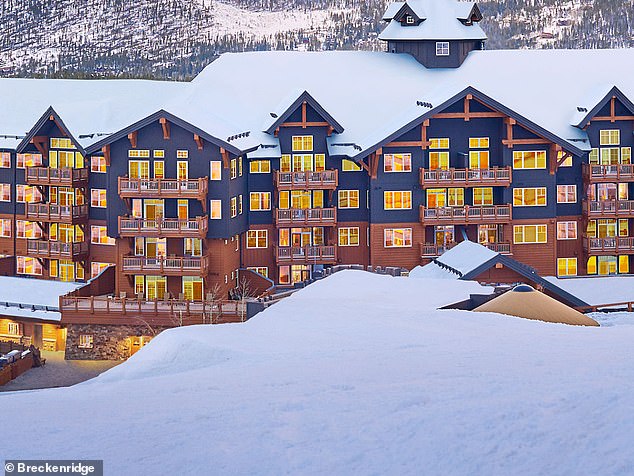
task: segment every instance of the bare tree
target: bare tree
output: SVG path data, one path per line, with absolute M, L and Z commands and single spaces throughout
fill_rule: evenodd
M 235 290 L 240 302 L 239 311 L 240 319 L 243 323 L 246 320 L 247 304 L 248 299 L 254 297 L 254 291 L 249 280 L 244 276 L 239 279 Z
M 203 317 L 203 324 L 206 317 L 210 318 L 209 319 L 209 323 L 214 325 L 214 317 L 217 309 L 217 316 L 219 319 L 221 312 L 220 304 L 221 292 L 221 288 L 219 284 L 215 283 L 213 287 L 206 293 L 206 298 L 205 300 L 209 310 L 205 313 L 208 315 Z

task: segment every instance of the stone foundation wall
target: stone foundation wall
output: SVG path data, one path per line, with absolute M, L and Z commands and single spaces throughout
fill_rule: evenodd
M 137 336 L 154 337 L 147 326 L 81 324 L 69 324 L 67 327 L 67 333 L 65 353 L 66 360 L 125 360 L 130 357 L 131 344 L 130 337 Z M 93 342 L 91 348 L 84 348 L 80 347 L 80 335 L 93 335 Z M 157 334 L 167 328 L 154 328 Z

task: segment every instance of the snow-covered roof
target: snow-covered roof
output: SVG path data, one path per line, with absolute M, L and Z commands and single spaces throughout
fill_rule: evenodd
M 385 21 L 389 18 L 390 22 L 378 37 L 382 40 L 486 40 L 487 36 L 477 23 L 466 24 L 461 21 L 467 18 L 474 6 L 474 2 L 460 2 L 449 0 L 408 0 L 406 3 L 418 17 L 425 20 L 417 25 L 403 25 L 394 18 L 398 10 L 393 13 L 389 6 L 384 17 Z
M 568 292 L 578 297 L 591 305 L 611 304 L 614 303 L 634 301 L 634 277 L 629 276 L 591 277 L 558 278 L 550 276 L 545 279 Z
M 146 116 L 156 111 L 164 100 L 182 91 L 187 83 L 167 81 L 127 80 L 78 80 L 1 78 L 0 83 L 0 101 L 3 109 L 12 113 L 0 115 L 0 136 L 5 135 L 25 136 L 48 108 L 52 107 L 60 116 L 65 124 L 83 147 L 99 139 L 96 134 L 107 134 L 115 132 L 132 123 L 135 118 Z M 8 146 L 16 146 L 15 142 L 7 141 Z M 0 147 L 4 146 L 0 138 Z M 80 140 L 78 136 L 86 136 Z
M 59 297 L 77 289 L 85 284 L 80 283 L 53 281 L 29 278 L 0 276 L 0 315 L 55 321 L 61 321 L 61 315 L 58 311 L 59 305 Z
M 16 138 L 1 139 L 3 135 L 24 136 L 51 105 L 82 147 L 93 146 L 110 134 L 163 110 L 242 151 L 252 151 L 263 145 L 279 148 L 279 139 L 263 130 L 280 110 L 302 91 L 308 91 L 341 127 L 342 133 L 334 133 L 327 139 L 330 153 L 358 160 L 375 150 L 392 135 L 402 134 L 411 124 L 433 115 L 466 91 L 475 91 L 516 115 L 519 122 L 540 128 L 552 135 L 561 145 L 576 153 L 590 148 L 586 132 L 574 124 L 578 106 L 589 108 L 614 86 L 628 98 L 634 98 L 634 83 L 627 78 L 634 76 L 634 49 L 615 50 L 514 50 L 472 51 L 460 68 L 427 69 L 410 55 L 360 51 L 300 52 L 275 51 L 225 54 L 202 71 L 191 83 L 115 80 L 50 80 L 0 79 L 0 101 L 5 109 L 15 113 L 0 116 L 0 147 L 16 147 Z M 529 63 L 533 71 L 566 71 L 568 75 L 518 74 Z M 593 74 L 587 74 L 588 64 L 593 64 Z M 432 108 L 416 105 L 423 103 L 431 104 Z M 576 81 L 567 80 L 572 74 Z
M 459 272 L 464 275 L 476 269 L 498 255 L 499 254 L 480 244 L 468 240 L 464 240 L 441 255 L 435 260 L 441 264 L 449 267 Z

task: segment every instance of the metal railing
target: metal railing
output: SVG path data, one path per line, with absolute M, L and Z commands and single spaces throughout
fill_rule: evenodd
M 27 183 L 49 184 L 57 185 L 58 184 L 70 184 L 77 182 L 87 181 L 89 176 L 88 168 L 72 168 L 68 167 L 58 168 L 41 167 L 37 166 L 35 167 L 26 167 L 25 172 L 25 178 Z
M 630 181 L 634 180 L 634 164 L 615 164 L 611 165 L 593 164 L 583 164 L 583 173 L 592 181 L 600 180 L 617 181 Z
M 187 196 L 197 198 L 201 196 L 206 196 L 208 187 L 208 178 L 206 177 L 195 179 L 177 180 L 179 179 L 147 179 L 120 177 L 118 179 L 118 188 L 120 196 L 146 196 L 185 197 Z
M 275 215 L 276 221 L 278 225 L 289 224 L 301 224 L 312 225 L 310 224 L 332 225 L 336 225 L 336 208 L 312 208 L 308 209 L 275 209 Z
M 335 188 L 338 186 L 338 170 L 325 170 L 323 171 L 313 171 L 285 172 L 277 171 L 275 177 L 276 184 L 278 188 L 282 187 L 295 188 L 314 188 L 318 189 Z
M 634 252 L 634 237 L 607 237 L 601 238 L 585 237 L 585 246 L 587 251 L 591 253 L 609 252 L 612 253 L 621 253 Z
M 420 220 L 422 223 L 429 222 L 453 222 L 457 223 L 480 222 L 490 221 L 491 222 L 507 222 L 511 220 L 511 205 L 494 205 L 492 206 L 474 206 L 452 207 L 428 208 L 420 205 Z
M 48 204 L 28 203 L 26 206 L 26 217 L 33 221 L 54 221 L 52 222 L 87 218 L 88 214 L 88 205 L 79 205 L 65 206 L 54 204 Z
M 308 263 L 321 263 L 326 262 L 331 263 L 336 262 L 336 246 L 331 245 L 321 246 L 309 245 L 311 246 L 295 247 L 276 247 L 276 257 L 278 262 L 293 261 L 300 261 Z
M 496 167 L 485 169 L 457 169 L 451 168 L 446 170 L 436 169 L 437 170 L 420 169 L 420 182 L 422 186 L 431 185 L 429 186 L 458 184 L 466 186 L 471 185 L 480 185 L 484 184 L 491 185 L 506 186 L 510 185 L 512 178 L 512 170 L 510 166 L 500 168 Z
M 83 255 L 88 253 L 88 243 L 84 242 L 68 243 L 55 241 L 33 240 L 26 240 L 27 254 L 30 256 L 48 257 L 59 258 L 72 258 L 78 256 Z
M 122 236 L 128 236 L 147 235 L 184 237 L 191 236 L 202 237 L 206 236 L 208 228 L 208 217 L 204 216 L 186 220 L 175 218 L 167 218 L 147 219 L 137 218 L 119 217 L 119 234 Z
M 593 216 L 591 215 L 629 216 L 634 216 L 634 201 L 628 200 L 607 200 L 605 201 L 584 201 L 583 204 L 584 212 L 588 215 Z
M 203 275 L 207 273 L 208 265 L 208 259 L 206 256 L 200 257 L 162 257 L 124 256 L 122 262 L 124 273 L 150 273 L 164 275 L 170 274 L 175 275 L 184 275 L 188 274 Z

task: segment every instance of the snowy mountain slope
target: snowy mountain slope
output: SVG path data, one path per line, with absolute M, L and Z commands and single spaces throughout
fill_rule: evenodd
M 634 454 L 630 449 L 634 433 L 634 369 L 631 364 L 634 326 L 580 328 L 463 311 L 434 311 L 436 307 L 482 289 L 477 284 L 458 281 L 394 278 L 350 271 L 338 273 L 299 292 L 245 324 L 189 327 L 164 332 L 128 361 L 95 380 L 75 387 L 14 394 L 0 394 L 0 403 L 13 409 L 2 416 L 7 428 L 37 428 L 38 445 L 34 445 L 31 432 L 13 432 L 11 445 L 0 450 L 0 456 L 28 458 L 103 458 L 109 475 L 177 474 L 290 474 L 509 475 L 632 474 Z
M 222 52 L 280 49 L 353 49 L 382 50 L 383 46 L 376 37 L 385 24 L 380 21 L 388 0 L 221 0 L 50 0 L 45 2 L 33 0 L 0 0 L 0 74 L 24 76 L 39 75 L 61 77 L 126 76 L 183 79 L 192 77 Z M 483 27 L 489 37 L 488 48 L 556 47 L 569 48 L 623 47 L 634 44 L 634 0 L 555 0 L 507 1 L 492 0 L 479 3 L 484 15 Z

